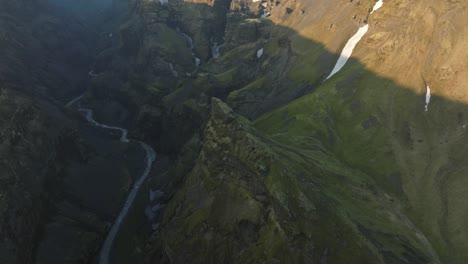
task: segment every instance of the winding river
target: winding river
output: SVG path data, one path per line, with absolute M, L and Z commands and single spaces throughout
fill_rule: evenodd
M 156 154 L 153 148 L 144 142 L 138 141 L 146 153 L 144 163 L 145 161 L 145 170 L 134 184 L 118 216 L 112 226 L 101 248 L 99 256 L 99 264 L 108 264 L 110 263 L 109 259 L 115 239 L 120 229 L 122 224 L 134 202 L 139 192 L 141 187 L 151 172 L 152 165 L 156 158 Z M 78 108 L 79 111 L 85 115 L 86 120 L 94 126 L 106 129 L 120 131 L 121 135 L 120 140 L 123 143 L 127 143 L 130 141 L 127 137 L 129 132 L 123 128 L 102 124 L 96 121 L 93 117 L 93 111 L 90 109 L 82 108 Z M 77 103 L 82 99 L 83 95 L 80 95 L 69 102 L 65 106 L 70 107 Z

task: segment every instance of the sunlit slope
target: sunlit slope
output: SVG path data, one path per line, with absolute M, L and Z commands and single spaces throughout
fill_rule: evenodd
M 461 26 L 467 22 L 466 3 L 434 1 L 430 3 L 415 3 L 392 1 L 374 14 L 370 22 L 370 30 L 355 50 L 354 57 L 339 73 L 319 87 L 316 91 L 259 118 L 256 122 L 256 127 L 275 141 L 295 148 L 302 153 L 314 153 L 320 149 L 312 142 L 317 141 L 339 161 L 362 173 L 358 178 L 370 177 L 398 203 L 402 203 L 405 213 L 430 241 L 443 263 L 465 263 L 468 258 L 468 222 L 468 206 L 465 202 L 468 198 L 468 168 L 466 160 L 468 156 L 467 141 L 467 123 L 468 105 L 464 104 L 467 91 L 467 67 L 466 30 Z M 424 112 L 424 95 L 426 87 L 424 81 L 430 86 L 433 93 L 428 112 Z M 358 215 L 375 212 L 371 205 L 376 201 L 362 199 L 366 209 L 354 213 Z M 400 221 L 388 216 L 387 224 L 391 226 Z M 330 184 L 342 184 L 331 179 L 323 179 Z M 351 212 L 355 204 L 342 206 Z M 349 188 L 343 192 L 356 194 L 356 190 Z M 321 157 L 313 157 L 319 163 Z M 303 57 L 305 65 L 308 58 Z M 336 194 L 330 187 L 329 192 Z
M 158 234 L 163 240 L 163 248 L 154 247 L 156 256 L 164 250 L 166 260 L 160 263 L 178 262 L 205 263 L 341 263 L 438 263 L 437 257 L 423 236 L 401 211 L 399 203 L 379 189 L 371 177 L 341 161 L 315 138 L 305 136 L 297 140 L 308 147 L 300 147 L 293 144 L 282 144 L 281 138 L 272 137 L 273 141 L 258 134 L 248 121 L 237 115 L 218 99 L 213 99 L 211 118 L 204 132 L 204 144 L 196 165 L 168 205 L 162 224 L 164 231 Z

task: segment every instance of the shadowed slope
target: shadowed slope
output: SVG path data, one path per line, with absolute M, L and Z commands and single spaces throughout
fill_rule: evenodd
M 392 2 L 380 9 L 370 21 L 370 30 L 356 50 L 355 59 L 351 59 L 341 72 L 323 84 L 318 85 L 330 71 L 338 55 L 327 52 L 327 48 L 306 38 L 308 30 L 317 37 L 328 29 L 316 29 L 328 23 L 326 16 L 310 29 L 297 32 L 261 21 L 257 42 L 244 44 L 225 51 L 223 56 L 207 64 L 208 75 L 200 74 L 194 85 L 183 88 L 186 98 L 196 96 L 201 90 L 208 94 L 223 97 L 232 90 L 228 102 L 243 113 L 255 117 L 256 109 L 262 106 L 264 112 L 316 88 L 314 92 L 261 117 L 255 123 L 259 133 L 271 139 L 268 145 L 280 144 L 272 151 L 279 155 L 285 169 L 300 166 L 297 171 L 283 175 L 270 171 L 264 179 L 260 170 L 257 175 L 266 187 L 270 202 L 278 199 L 267 179 L 280 182 L 276 185 L 288 189 L 286 182 L 312 178 L 320 183 L 319 193 L 325 196 L 334 212 L 370 243 L 373 252 L 380 255 L 380 259 L 388 263 L 418 263 L 435 262 L 464 263 L 468 228 L 464 222 L 466 209 L 462 202 L 468 198 L 464 188 L 466 171 L 463 160 L 467 149 L 462 147 L 467 139 L 465 129 L 466 106 L 456 97 L 445 98 L 440 96 L 450 90 L 462 95 L 467 87 L 459 81 L 467 76 L 459 74 L 449 78 L 427 72 L 437 72 L 449 63 L 452 72 L 466 71 L 462 58 L 467 55 L 464 51 L 457 61 L 452 56 L 438 57 L 441 48 L 437 43 L 451 38 L 451 45 L 441 49 L 450 54 L 456 54 L 465 42 L 465 31 L 461 28 L 455 29 L 449 37 L 426 39 L 426 32 L 420 32 L 420 28 L 433 31 L 436 36 L 445 30 L 442 21 L 448 13 L 464 10 L 459 3 L 441 3 L 434 10 L 423 4 Z M 213 244 L 222 243 L 225 258 L 243 250 L 235 247 L 237 230 L 224 230 L 230 221 L 220 223 L 209 217 L 224 212 L 221 208 L 201 202 L 217 198 L 215 188 L 202 187 L 197 183 L 232 185 L 219 179 L 224 173 L 222 167 L 240 163 L 232 169 L 236 174 L 254 166 L 244 161 L 246 153 L 238 153 L 229 147 L 221 152 L 209 149 L 204 150 L 226 158 L 226 163 L 212 164 L 202 155 L 197 165 L 207 169 L 201 171 L 197 166 L 172 204 L 173 208 L 185 208 L 184 213 L 167 214 L 168 231 L 163 235 L 170 258 L 190 256 L 206 260 L 206 252 L 192 252 L 190 244 L 197 245 L 209 228 L 217 229 Z M 426 90 L 421 73 L 427 79 L 434 91 L 429 112 L 423 111 Z M 334 32 L 324 34 L 324 45 L 335 45 Z M 207 129 L 204 145 L 229 136 L 225 135 L 213 138 Z M 224 203 L 236 213 L 235 204 L 242 202 L 230 198 Z M 437 14 L 434 18 L 420 21 L 416 18 L 426 16 L 425 10 Z M 300 183 L 303 193 L 314 193 L 318 190 Z M 181 248 L 179 243 L 186 245 L 184 255 L 177 255 L 173 247 Z M 291 189 L 286 196 L 296 201 L 300 195 Z M 464 16 L 454 16 L 451 26 L 458 25 Z M 256 56 L 257 50 L 265 46 L 265 53 L 259 60 Z M 303 209 L 292 209 L 289 203 L 279 203 L 298 214 Z M 256 230 L 262 230 L 266 222 L 255 222 Z M 253 200 L 260 201 L 255 190 L 250 190 Z M 197 192 L 209 194 L 204 198 L 191 196 Z M 177 235 L 191 238 L 191 242 L 176 239 Z M 191 204 L 190 199 L 201 199 L 200 204 Z M 180 225 L 191 228 L 180 230 Z M 248 82 L 243 88 L 239 89 L 243 82 Z M 232 218 L 240 224 L 242 219 Z
M 277 2 L 266 6 L 271 20 L 258 19 L 260 2 L 255 8 L 250 1 L 232 2 L 224 37 L 235 43 L 221 48 L 221 58 L 202 61 L 202 67 L 196 67 L 190 50 L 176 26 L 204 30 L 203 41 L 195 42 L 202 50 L 209 51 L 206 22 L 192 23 L 201 13 L 213 15 L 208 5 L 176 2 L 163 7 L 156 1 L 141 1 L 131 18 L 115 32 L 115 40 L 103 33 L 107 44 L 95 66 L 100 75 L 93 80 L 92 88 L 84 97 L 97 111 L 97 119 L 104 123 L 128 124 L 130 133 L 161 148 L 161 152 L 176 160 L 161 180 L 171 194 L 162 225 L 147 248 L 153 258 L 164 262 L 187 262 L 210 263 L 230 262 L 339 263 L 425 263 L 432 262 L 465 263 L 468 237 L 466 222 L 466 169 L 464 159 L 467 155 L 465 125 L 467 113 L 466 92 L 466 19 L 465 3 L 437 1 L 426 2 L 392 1 L 368 18 L 375 1 L 302 0 Z M 141 239 L 146 236 L 139 204 L 116 246 L 115 258 L 123 262 L 142 260 Z M 323 84 L 347 40 L 368 21 L 369 30 L 344 68 Z M 208 101 L 211 95 L 226 99 L 237 112 L 254 120 L 253 126 L 218 100 Z M 425 79 L 433 93 L 429 111 L 424 113 Z M 30 82 L 21 83 L 6 74 L 2 78 L 26 91 Z M 26 62 L 4 68 L 16 74 L 26 68 Z M 259 49 L 265 50 L 260 58 L 256 55 Z M 72 180 L 81 179 L 76 172 Z

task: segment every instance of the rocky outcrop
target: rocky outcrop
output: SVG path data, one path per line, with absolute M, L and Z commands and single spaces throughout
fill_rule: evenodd
M 182 262 L 188 259 L 203 262 L 207 256 L 195 251 L 194 245 L 203 245 L 205 252 L 222 252 L 239 260 L 251 260 L 249 244 L 242 240 L 241 221 L 253 222 L 250 233 L 258 244 L 264 243 L 258 234 L 266 222 L 251 219 L 269 209 L 255 198 L 258 193 L 249 186 L 258 186 L 242 177 L 263 174 L 244 161 L 240 150 L 250 145 L 239 139 L 251 134 L 255 141 L 265 143 L 264 153 L 275 153 L 272 164 L 281 164 L 292 171 L 306 196 L 317 191 L 320 198 L 311 199 L 321 215 L 337 221 L 334 231 L 324 233 L 336 237 L 337 226 L 354 230 L 345 234 L 366 247 L 374 258 L 371 262 L 398 263 L 463 263 L 462 242 L 466 228 L 459 213 L 449 210 L 449 204 L 461 211 L 467 211 L 456 199 L 464 199 L 464 192 L 448 193 L 448 189 L 456 189 L 455 182 L 463 182 L 459 158 L 454 158 L 465 151 L 450 144 L 466 140 L 462 131 L 466 106 L 452 101 L 463 101 L 463 77 L 455 72 L 464 72 L 464 67 L 452 55 L 441 59 L 440 53 L 457 54 L 464 40 L 456 35 L 464 30 L 458 27 L 463 19 L 459 16 L 453 16 L 450 23 L 451 31 L 439 20 L 464 8 L 459 2 L 418 5 L 393 3 L 368 16 L 375 1 L 351 1 L 341 4 L 336 1 L 283 1 L 270 10 L 269 21 L 253 19 L 241 4 L 232 4 L 232 14 L 228 14 L 225 36 L 233 45 L 227 43 L 220 58 L 209 62 L 195 84 L 207 91 L 218 91 L 222 98 L 228 92 L 227 101 L 239 113 L 253 119 L 266 112 L 275 110 L 254 122 L 259 132 L 241 128 L 246 123 L 233 117 L 216 119 L 223 108 L 214 102 L 210 120 L 206 128 L 202 151 L 193 170 L 168 206 L 162 231 L 154 238 L 163 240 L 157 247 L 158 258 L 170 262 Z M 351 59 L 343 71 L 329 81 L 322 83 L 331 70 L 343 46 L 359 27 L 367 23 L 370 29 L 356 49 L 354 55 L 358 60 Z M 428 79 L 428 68 L 435 82 L 444 82 L 444 87 L 452 87 L 439 92 L 447 98 L 440 101 L 439 113 L 424 117 L 423 96 L 419 96 Z M 328 245 L 321 251 L 323 259 L 301 258 L 282 262 L 328 262 L 343 263 L 337 255 L 356 256 L 343 253 L 344 245 L 333 247 L 333 242 L 319 240 L 315 237 L 315 245 Z M 293 224 L 302 209 L 294 209 L 293 203 L 278 198 L 293 218 L 284 221 Z M 275 198 L 271 185 L 266 184 L 258 190 Z M 253 204 L 253 210 L 237 211 L 237 203 Z M 322 234 L 301 230 L 298 236 L 313 237 Z M 225 261 L 221 253 L 211 257 L 214 262 Z M 279 181 L 278 186 L 287 186 L 295 180 Z M 326 217 L 314 223 L 326 228 Z M 425 38 L 444 35 L 431 43 Z M 302 197 L 297 193 L 289 192 L 287 197 Z M 255 55 L 262 47 L 264 52 L 260 58 Z M 237 196 L 229 195 L 231 188 L 235 188 Z M 430 27 L 432 33 L 417 30 Z M 432 14 L 429 18 L 421 19 L 427 12 Z M 436 128 L 428 124 L 446 124 Z M 230 209 L 228 213 L 216 201 Z M 271 256 L 265 252 L 263 262 Z M 346 259 L 350 263 L 364 260 Z M 444 130 L 446 126 L 452 127 L 451 132 Z M 309 211 L 304 217 L 315 215 Z M 302 227 L 313 226 L 302 222 Z M 220 188 L 225 195 L 217 194 Z M 241 130 L 246 134 L 231 132 Z M 460 231 L 455 235 L 454 226 Z M 426 61 L 438 62 L 429 65 Z
M 0 22 L 2 26 L 0 31 L 3 36 L 1 42 L 3 53 L 0 59 L 0 77 L 4 86 L 13 86 L 17 89 L 21 89 L 27 93 L 50 97 L 61 100 L 68 98 L 82 90 L 88 79 L 87 73 L 88 65 L 92 62 L 93 51 L 90 47 L 93 34 L 77 19 L 66 12 L 47 7 L 44 3 L 16 1 L 16 5 L 6 0 L 0 3 L 4 7 L 0 12 Z
M 3 51 L 0 58 L 0 263 L 87 263 L 94 257 L 108 228 L 108 223 L 112 221 L 138 172 L 144 165 L 136 161 L 142 154 L 137 143 L 123 146 L 109 134 L 91 127 L 77 113 L 63 107 L 59 100 L 65 101 L 83 90 L 88 81 L 88 68 L 94 53 L 89 46 L 94 42 L 94 33 L 69 11 L 49 6 L 45 1 L 0 1 L 0 31 L 3 37 L 0 42 Z
M 465 263 L 467 238 L 465 177 L 466 137 L 466 45 L 466 5 L 460 1 L 386 1 L 382 8 L 370 15 L 374 1 L 305 0 L 257 1 L 246 0 L 186 1 L 115 1 L 120 13 L 91 33 L 88 25 L 44 7 L 41 1 L 0 1 L 1 44 L 0 77 L 2 84 L 0 98 L 0 170 L 0 262 L 47 263 L 90 262 L 118 208 L 140 167 L 134 162 L 141 153 L 131 144 L 122 146 L 106 131 L 96 130 L 82 122 L 77 114 L 61 108 L 56 102 L 79 91 L 93 79 L 81 102 L 94 109 L 99 122 L 128 128 L 131 136 L 153 144 L 164 160 L 152 187 L 165 189 L 163 221 L 142 253 L 141 243 L 152 229 L 136 219 L 142 214 L 136 206 L 128 222 L 133 224 L 117 242 L 115 260 L 124 261 L 147 258 L 148 262 L 173 263 L 441 263 Z M 366 23 L 369 28 L 344 68 L 330 79 L 325 80 L 349 38 Z M 424 112 L 424 93 L 431 86 L 431 106 Z M 213 56 L 211 48 L 222 45 L 219 56 Z M 90 62 L 97 45 L 97 58 L 91 68 Z M 86 5 L 67 1 L 80 9 Z
M 259 20 L 254 18 L 246 19 L 247 18 L 245 13 L 237 12 L 232 12 L 227 14 L 227 21 L 224 38 L 225 42 L 225 49 L 230 50 L 241 45 L 249 43 L 254 43 L 262 36 L 261 30 L 262 24 Z
M 156 233 L 149 248 L 153 251 L 152 262 L 165 263 L 221 263 L 262 263 L 266 262 L 291 263 L 320 263 L 326 261 L 332 263 L 378 263 L 388 260 L 384 248 L 376 248 L 365 238 L 369 231 L 361 229 L 357 219 L 335 211 L 334 206 L 340 207 L 336 198 L 327 195 L 331 192 L 321 178 L 327 177 L 329 168 L 313 165 L 305 165 L 301 163 L 311 157 L 302 154 L 291 148 L 277 144 L 259 135 L 248 120 L 236 115 L 223 101 L 213 98 L 210 119 L 204 131 L 202 149 L 195 165 L 165 209 L 164 218 L 160 231 Z M 405 253 L 392 255 L 394 259 L 403 261 L 407 258 L 413 258 L 418 263 L 424 263 L 425 259 L 431 257 L 421 252 L 410 243 L 403 247 Z M 378 239 L 380 243 L 401 247 L 398 236 L 384 243 L 383 237 Z M 384 211 L 398 214 L 388 202 L 383 202 Z M 401 240 L 408 235 L 403 232 Z
M 1 141 L 0 154 L 2 158 L 1 166 L 0 215 L 0 231 L 1 237 L 0 246 L 1 250 L 0 259 L 5 263 L 31 263 L 35 248 L 34 244 L 40 234 L 41 227 L 47 217 L 46 210 L 47 205 L 44 200 L 45 192 L 45 182 L 59 173 L 64 164 L 58 162 L 56 150 L 56 144 L 73 138 L 73 131 L 68 127 L 66 119 L 62 118 L 57 121 L 57 114 L 53 113 L 54 107 L 41 102 L 34 102 L 18 92 L 2 89 L 0 100 L 1 104 Z M 51 122 L 58 122 L 61 126 L 56 126 Z

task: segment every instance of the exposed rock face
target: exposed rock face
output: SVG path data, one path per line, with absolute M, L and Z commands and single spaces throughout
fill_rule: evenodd
M 5 1 L 1 2 L 2 6 L 0 22 L 2 24 L 0 31 L 3 37 L 1 43 L 3 52 L 0 65 L 0 77 L 4 86 L 13 86 L 17 89 L 21 89 L 29 94 L 34 94 L 51 97 L 62 100 L 82 90 L 88 78 L 85 70 L 92 60 L 93 52 L 90 47 L 92 35 L 79 21 L 65 12 L 60 12 L 54 8 L 49 9 L 44 4 L 33 1 Z
M 239 12 L 232 12 L 227 15 L 227 27 L 226 25 L 224 40 L 225 38 L 225 46 L 227 50 L 237 47 L 241 45 L 249 43 L 253 43 L 257 41 L 261 35 L 261 31 L 262 23 L 257 19 L 246 19 L 246 14 Z
M 302 153 L 293 148 L 281 145 L 262 137 L 247 120 L 233 113 L 229 107 L 218 99 L 212 99 L 211 115 L 203 136 L 203 147 L 197 162 L 174 197 L 169 203 L 165 212 L 161 233 L 156 234 L 152 241 L 163 240 L 159 247 L 151 246 L 155 252 L 152 261 L 160 263 L 194 263 L 219 262 L 237 263 L 256 262 L 301 263 L 319 263 L 325 259 L 331 263 L 359 263 L 398 262 L 425 263 L 438 260 L 424 240 L 419 240 L 421 235 L 397 207 L 372 183 L 364 188 L 358 182 L 346 181 L 337 186 L 330 185 L 330 180 L 349 177 L 357 172 L 342 164 L 338 169 L 321 163 L 326 159 L 335 160 L 331 154 L 323 153 L 318 156 Z M 344 194 L 337 194 L 335 188 L 356 189 L 355 195 L 373 197 L 381 207 L 376 210 L 376 215 L 366 220 L 364 216 L 353 215 L 353 210 L 365 205 L 360 198 L 347 197 L 349 205 L 341 205 Z M 365 226 L 368 220 L 384 222 L 389 228 L 381 226 L 381 233 L 396 228 L 400 230 L 387 237 L 385 242 L 378 237 L 368 238 L 372 230 Z M 402 220 L 401 224 L 391 222 L 386 215 L 392 215 Z M 387 247 L 402 249 L 402 254 L 388 251 Z M 387 243 L 385 247 L 373 245 L 373 240 Z M 375 188 L 373 193 L 365 189 Z M 340 213 L 341 209 L 348 213 Z
M 89 46 L 93 39 L 93 34 L 74 16 L 67 17 L 70 13 L 60 9 L 52 8 L 44 2 L 28 1 L 0 1 L 0 25 L 2 53 L 0 57 L 0 257 L 0 263 L 87 263 L 95 255 L 108 228 L 108 224 L 120 208 L 120 203 L 124 198 L 140 165 L 127 158 L 140 156 L 139 147 L 132 144 L 123 146 L 106 133 L 89 127 L 77 113 L 64 109 L 59 101 L 81 92 L 86 85 L 88 78 L 87 73 L 93 54 Z
M 271 142 L 258 136 L 249 121 L 237 115 L 224 103 L 218 99 L 212 99 L 211 116 L 204 133 L 202 150 L 195 166 L 186 179 L 182 187 L 171 201 L 166 210 L 161 235 L 154 239 L 162 239 L 164 247 L 155 249 L 157 253 L 164 252 L 161 259 L 153 260 L 159 263 L 171 262 L 180 263 L 188 262 L 195 263 L 218 263 L 275 262 L 285 263 L 300 260 L 309 263 L 318 262 L 333 247 L 334 239 L 317 247 L 311 246 L 320 240 L 311 233 L 318 232 L 312 227 L 307 231 L 300 231 L 304 224 L 319 221 L 319 215 L 326 212 L 318 213 L 312 193 L 306 194 L 299 188 L 293 174 L 285 167 L 278 171 L 280 159 Z M 348 246 L 340 250 L 346 251 L 352 249 L 359 250 L 347 260 L 354 259 L 364 261 L 376 260 L 369 250 L 356 248 L 358 241 L 341 222 L 330 215 L 327 220 L 338 228 L 343 227 L 339 240 Z M 276 180 L 283 182 L 288 181 L 287 186 L 279 184 Z M 329 259 L 337 257 L 330 254 Z M 296 207 L 303 210 L 296 211 Z
M 141 245 L 151 231 L 138 221 L 139 211 L 133 211 L 132 225 L 120 239 L 114 258 L 122 263 L 143 261 L 167 263 L 467 263 L 468 232 L 466 199 L 468 142 L 466 130 L 467 102 L 467 4 L 462 1 L 385 1 L 382 8 L 371 14 L 375 0 L 287 0 L 113 1 L 119 15 L 107 17 L 97 29 L 47 7 L 44 1 L 0 1 L 0 46 L 3 52 L 0 56 L 0 263 L 62 263 L 66 261 L 85 263 L 92 261 L 107 230 L 140 167 L 135 162 L 141 154 L 133 144 L 122 145 L 105 131 L 96 130 L 82 122 L 78 114 L 58 106 L 58 101 L 76 94 L 91 81 L 82 101 L 96 111 L 96 118 L 103 123 L 127 127 L 132 137 L 151 143 L 164 158 L 157 178 L 150 179 L 155 188 L 164 187 L 167 195 L 161 223 L 146 246 Z M 326 81 L 345 43 L 358 29 L 367 24 L 369 28 L 343 69 Z M 431 106 L 424 112 L 425 92 L 431 86 Z M 213 56 L 212 47 L 220 47 L 220 57 Z M 80 10 L 87 5 L 65 1 Z
M 465 179 L 462 159 L 466 150 L 457 146 L 466 139 L 464 131 L 466 76 L 460 73 L 466 71 L 464 46 L 466 32 L 460 26 L 466 16 L 465 5 L 459 2 L 415 3 L 389 2 L 370 16 L 374 1 L 283 1 L 279 4 L 270 6 L 268 20 L 254 20 L 255 12 L 249 12 L 241 2 L 233 2 L 226 26 L 226 45 L 220 58 L 210 62 L 194 84 L 208 94 L 223 97 L 239 113 L 252 119 L 274 109 L 256 120 L 255 125 L 261 134 L 281 146 L 292 146 L 305 161 L 288 160 L 284 167 L 308 167 L 302 174 L 311 176 L 322 185 L 321 193 L 333 197 L 331 204 L 340 204 L 336 210 L 347 213 L 347 217 L 340 218 L 358 231 L 355 235 L 368 242 L 369 249 L 380 262 L 393 263 L 422 263 L 433 262 L 463 263 L 467 227 L 460 212 L 466 212 L 466 206 L 456 201 L 465 200 L 467 194 L 461 190 Z M 217 205 L 202 195 L 217 188 L 203 186 L 203 179 L 210 179 L 224 168 L 232 170 L 231 163 L 212 165 L 206 153 L 210 151 L 217 153 L 216 157 L 236 153 L 234 148 L 219 152 L 208 147 L 213 140 L 219 146 L 219 139 L 212 138 L 207 127 L 203 149 L 196 166 L 181 191 L 176 194 L 174 210 L 167 210 L 167 225 L 163 227 L 162 236 L 167 246 L 161 253 L 174 262 L 188 258 L 203 261 L 204 256 L 189 249 L 192 242 L 199 245 L 217 236 L 209 233 L 224 229 L 209 216 Z M 323 80 L 330 72 L 344 44 L 364 23 L 369 23 L 369 30 L 359 44 L 345 68 L 330 80 L 322 84 Z M 434 92 L 432 83 L 437 83 L 440 87 L 438 106 L 424 114 L 424 95 L 427 83 Z M 326 172 L 324 178 L 313 174 L 306 157 Z M 221 250 L 231 257 L 241 250 L 233 246 Z M 188 250 L 181 255 L 174 254 L 174 247 L 181 244 Z M 236 245 L 235 234 L 231 232 L 222 237 Z M 264 55 L 257 59 L 255 53 L 264 47 Z M 200 204 L 208 204 L 207 209 L 198 211 Z M 271 152 L 284 154 L 283 150 L 275 149 Z M 235 197 L 224 204 L 236 203 Z M 349 186 L 343 190 L 332 186 Z M 301 99 L 287 103 L 305 94 Z M 313 189 L 308 189 L 304 193 L 312 193 Z M 200 203 L 189 203 L 193 199 Z M 191 224 L 202 226 L 198 229 Z M 192 192 L 200 196 L 191 196 Z M 340 177 L 350 182 L 343 182 Z
M 140 169 L 135 169 L 135 163 L 125 157 L 144 156 L 138 152 L 138 144 L 121 147 L 117 140 L 111 140 L 93 130 L 82 121 L 78 123 L 78 116 L 67 113 L 59 106 L 40 98 L 33 100 L 27 95 L 7 88 L 3 89 L 0 97 L 1 113 L 0 126 L 1 130 L 0 153 L 2 159 L 0 165 L 0 181 L 2 182 L 0 192 L 0 259 L 2 263 L 62 263 L 66 261 L 81 262 L 88 261 L 95 255 L 108 228 L 107 224 L 120 209 L 120 204 L 114 201 L 123 201 L 133 179 Z
M 34 251 L 34 244 L 40 233 L 40 229 L 46 218 L 46 209 L 47 205 L 44 200 L 48 194 L 45 193 L 45 182 L 52 177 L 56 177 L 63 168 L 63 164 L 58 156 L 56 151 L 59 145 L 64 145 L 66 141 L 73 142 L 73 132 L 67 119 L 56 113 L 57 108 L 42 101 L 34 102 L 18 92 L 2 89 L 1 98 L 1 144 L 0 151 L 2 159 L 0 167 L 1 171 L 0 210 L 1 221 L 0 226 L 1 239 L 0 244 L 0 260 L 4 263 L 31 263 Z

